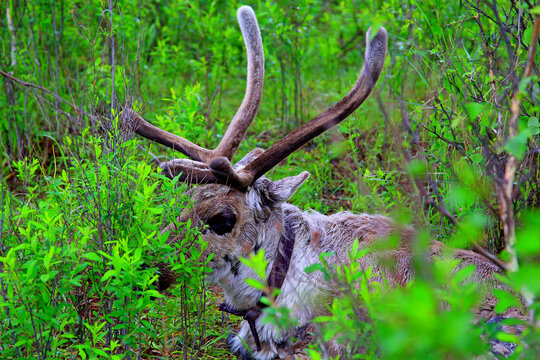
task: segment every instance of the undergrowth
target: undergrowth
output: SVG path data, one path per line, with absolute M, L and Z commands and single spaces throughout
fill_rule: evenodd
M 204 287 L 205 265 L 199 254 L 203 246 L 198 230 L 182 223 L 183 243 L 170 243 L 161 231 L 189 204 L 185 185 L 160 176 L 154 164 L 179 155 L 130 135 L 117 118 L 125 104 L 132 106 L 158 126 L 208 148 L 217 145 L 245 90 L 245 51 L 234 13 L 242 3 L 211 0 L 183 1 L 62 1 L 45 2 L 9 0 L 0 18 L 0 62 L 4 94 L 0 98 L 0 295 L 0 351 L 2 358 L 230 358 L 223 341 L 230 329 L 222 326 L 221 315 L 216 309 L 219 294 Z M 291 200 L 297 206 L 327 213 L 343 210 L 391 215 L 400 222 L 411 223 L 428 239 L 437 239 L 458 248 L 483 248 L 504 261 L 519 264 L 509 275 L 509 287 L 524 295 L 531 313 L 531 324 L 519 339 L 506 339 L 520 344 L 514 356 L 531 356 L 538 347 L 538 310 L 540 169 L 538 139 L 540 133 L 538 68 L 533 61 L 530 76 L 525 76 L 538 10 L 530 1 L 350 1 L 265 1 L 252 1 L 265 45 L 266 76 L 261 108 L 238 153 L 239 157 L 255 147 L 267 148 L 277 139 L 326 109 L 348 91 L 361 67 L 367 27 L 384 25 L 390 35 L 386 67 L 373 95 L 351 118 L 294 154 L 268 174 L 273 180 L 308 170 L 312 176 Z M 452 354 L 456 359 L 480 354 L 485 348 L 479 327 L 472 327 L 467 311 L 475 299 L 474 291 L 451 282 L 446 296 L 433 285 L 447 281 L 432 274 L 447 271 L 430 268 L 420 272 L 414 288 L 400 289 L 390 295 L 380 289 L 350 288 L 350 295 L 335 301 L 318 340 L 337 334 L 355 340 L 372 358 L 436 357 Z M 156 292 L 157 263 L 167 263 L 181 276 L 170 294 Z M 443 321 L 432 306 L 442 299 L 454 305 Z M 353 316 L 355 309 L 366 306 L 375 325 Z M 353 281 L 338 274 L 328 274 L 347 284 Z M 502 307 L 513 305 L 505 295 L 500 295 Z M 508 246 L 509 238 L 515 238 L 516 246 Z M 315 343 L 311 356 L 320 352 Z

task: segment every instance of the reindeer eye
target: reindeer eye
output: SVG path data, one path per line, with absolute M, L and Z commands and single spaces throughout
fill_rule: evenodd
M 227 233 L 231 232 L 235 225 L 237 220 L 236 215 L 230 210 L 227 209 L 208 219 L 206 223 L 211 231 L 219 235 L 223 235 Z

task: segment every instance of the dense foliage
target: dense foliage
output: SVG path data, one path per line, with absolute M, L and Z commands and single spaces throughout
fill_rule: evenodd
M 215 147 L 244 95 L 246 67 L 244 44 L 234 16 L 241 3 L 210 0 L 182 1 L 38 1 L 8 0 L 0 17 L 0 69 L 3 80 L 0 113 L 0 358 L 225 358 L 224 340 L 229 330 L 222 329 L 221 316 L 215 309 L 217 292 L 204 288 L 205 269 L 198 229 L 179 223 L 186 236 L 183 243 L 169 244 L 160 232 L 189 202 L 184 185 L 160 176 L 154 162 L 179 155 L 130 135 L 117 116 L 128 103 L 157 125 L 203 146 Z M 238 153 L 242 155 L 256 146 L 268 148 L 274 140 L 323 111 L 349 90 L 361 67 L 367 27 L 385 26 L 390 36 L 386 67 L 372 97 L 345 122 L 291 156 L 267 176 L 277 179 L 306 169 L 313 175 L 292 200 L 296 205 L 326 213 L 342 210 L 388 214 L 419 229 L 418 251 L 434 238 L 456 247 L 485 249 L 509 270 L 508 287 L 521 294 L 532 319 L 517 336 L 497 332 L 496 326 L 474 323 L 470 310 L 478 300 L 475 285 L 463 286 L 467 271 L 452 275 L 451 264 L 417 264 L 418 277 L 413 286 L 390 292 L 383 286 L 370 290 L 366 282 L 371 275 L 356 268 L 327 270 L 322 257 L 319 271 L 343 284 L 346 295 L 332 304 L 333 316 L 318 319 L 323 325 L 309 351 L 314 359 L 322 353 L 319 343 L 337 335 L 348 341 L 352 350 L 363 350 L 362 358 L 469 358 L 487 353 L 486 337 L 493 336 L 518 344 L 512 357 L 532 358 L 539 352 L 540 270 L 540 130 L 539 71 L 534 62 L 535 20 L 540 9 L 528 1 L 285 1 L 253 1 L 265 46 L 266 72 L 262 107 Z M 166 297 L 155 290 L 158 262 L 168 264 L 180 274 L 179 283 Z M 288 326 L 287 309 L 270 309 L 277 325 Z M 518 304 L 516 298 L 501 290 L 499 310 Z M 441 301 L 451 306 L 446 312 L 440 308 Z M 351 248 L 351 258 L 363 255 Z

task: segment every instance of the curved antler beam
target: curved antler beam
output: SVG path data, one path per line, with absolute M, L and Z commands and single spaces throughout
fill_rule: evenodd
M 162 174 L 172 179 L 178 176 L 180 181 L 195 184 L 203 184 L 216 183 L 225 184 L 234 188 L 242 189 L 251 184 L 244 174 L 240 174 L 233 169 L 229 160 L 224 157 L 212 159 L 210 167 L 205 163 L 194 161 L 187 159 L 175 159 L 159 164 L 162 170 Z
M 255 14 L 251 7 L 247 6 L 243 6 L 238 9 L 237 16 L 246 47 L 248 65 L 247 66 L 247 85 L 245 95 L 241 105 L 231 122 L 224 135 L 222 140 L 213 152 L 215 157 L 222 156 L 231 160 L 244 137 L 250 125 L 255 117 L 260 105 L 264 80 L 264 53 L 261 35 Z
M 196 161 L 204 161 L 207 159 L 211 159 L 211 151 L 201 147 L 181 137 L 168 132 L 153 125 L 148 122 L 132 109 L 127 108 L 123 110 L 122 115 L 125 122 L 138 134 L 148 139 L 156 142 L 178 151 Z
M 213 172 L 211 171 L 206 163 L 184 159 L 173 159 L 173 160 L 161 163 L 160 167 L 162 170 L 162 174 L 172 179 L 178 176 L 180 181 L 184 182 L 197 184 L 220 183 L 220 180 L 214 176 Z
M 238 177 L 247 181 L 254 181 L 263 175 L 296 150 L 318 135 L 340 123 L 359 107 L 369 96 L 381 74 L 385 61 L 387 46 L 387 31 L 381 26 L 376 34 L 371 40 L 371 28 L 366 35 L 367 44 L 364 65 L 359 77 L 351 91 L 341 100 L 333 106 L 304 125 L 290 133 L 280 140 L 240 171 Z

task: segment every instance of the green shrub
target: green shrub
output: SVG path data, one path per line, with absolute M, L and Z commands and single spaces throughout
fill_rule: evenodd
M 140 160 L 136 140 L 124 141 L 117 132 L 96 138 L 84 133 L 79 137 L 67 140 L 68 147 L 61 148 L 66 156 L 58 160 L 59 174 L 54 177 L 37 177 L 40 167 L 37 161 L 16 163 L 19 179 L 24 184 L 23 193 L 11 193 L 2 185 L 2 221 L 0 259 L 1 302 L 2 316 L 0 343 L 3 358 L 70 358 L 74 356 L 85 358 L 131 358 L 149 351 L 147 343 L 165 335 L 161 324 L 162 306 L 152 299 L 164 297 L 156 289 L 155 283 L 159 274 L 156 263 L 169 264 L 179 275 L 179 292 L 184 303 L 179 315 L 186 321 L 191 321 L 199 306 L 197 300 L 206 268 L 200 254 L 205 245 L 200 239 L 198 230 L 184 223 L 180 228 L 184 236 L 182 242 L 171 244 L 167 242 L 169 233 L 160 233 L 161 227 L 176 216 L 189 202 L 183 185 L 157 174 L 154 167 Z M 198 328 L 187 328 L 187 337 L 194 337 Z

